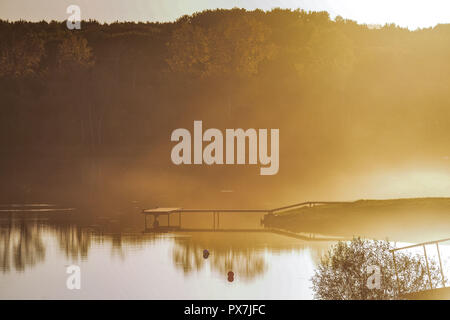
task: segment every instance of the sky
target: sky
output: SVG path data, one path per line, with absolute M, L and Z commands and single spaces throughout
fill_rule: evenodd
M 85 20 L 94 19 L 101 22 L 124 21 L 158 21 L 163 22 L 176 20 L 180 16 L 208 9 L 223 8 L 227 9 L 238 7 L 250 10 L 258 9 L 269 10 L 276 7 L 308 10 L 315 11 L 328 11 L 333 19 L 337 15 L 366 24 L 378 24 L 393 23 L 413 30 L 419 28 L 432 27 L 440 23 L 450 23 L 450 0 L 444 0 L 183 0 L 38 0 L 0 0 L 0 18 L 6 20 L 26 20 L 33 21 L 48 20 L 64 20 L 70 15 L 66 13 L 66 9 L 70 4 L 78 5 L 81 10 L 81 18 Z

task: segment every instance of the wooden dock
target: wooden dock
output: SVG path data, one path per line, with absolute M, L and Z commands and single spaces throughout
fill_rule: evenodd
M 274 216 L 284 211 L 297 208 L 305 207 L 312 207 L 320 205 L 339 204 L 346 204 L 350 202 L 338 202 L 316 201 L 308 201 L 278 208 L 268 209 L 185 209 L 177 207 L 145 209 L 142 212 L 144 219 L 145 231 L 150 232 L 168 232 L 172 231 L 195 232 L 207 231 L 210 232 L 218 231 L 225 232 L 260 232 L 266 229 L 220 229 L 220 214 L 226 214 L 241 213 L 250 214 L 254 213 L 267 215 L 265 217 Z M 188 229 L 182 228 L 182 214 L 192 214 L 195 213 L 206 213 L 212 214 L 212 228 L 204 229 Z M 159 216 L 167 216 L 168 226 L 159 226 Z M 170 215 L 178 215 L 178 224 L 174 225 L 170 225 Z M 149 228 L 147 219 L 148 215 L 154 217 L 152 227 Z
M 449 292 L 448 288 L 446 286 L 446 280 L 443 267 L 441 256 L 439 248 L 439 244 L 445 242 L 450 242 L 450 238 L 437 240 L 425 242 L 407 246 L 399 248 L 391 249 L 392 256 L 394 264 L 398 292 L 400 292 L 400 287 L 399 276 L 397 271 L 397 267 L 395 253 L 399 251 L 418 247 L 422 247 L 423 250 L 428 278 L 428 282 L 430 289 L 422 292 L 426 295 L 431 296 L 434 294 L 439 292 L 440 294 L 445 293 L 448 298 Z M 430 245 L 435 245 L 436 247 L 438 258 L 439 268 L 441 275 L 442 288 L 433 287 L 433 284 L 430 272 L 427 252 L 426 247 Z M 415 297 L 418 299 L 420 293 L 414 293 L 411 297 Z
M 450 300 L 450 288 L 448 287 L 442 287 L 444 288 L 439 288 L 421 291 L 407 294 L 400 296 L 404 299 L 411 300 Z

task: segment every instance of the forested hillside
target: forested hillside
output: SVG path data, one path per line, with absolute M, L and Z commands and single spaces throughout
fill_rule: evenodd
M 65 22 L 16 22 L 0 21 L 0 89 L 1 201 L 37 201 L 54 198 L 71 202 L 86 201 L 100 202 L 122 199 L 166 203 L 175 195 L 185 202 L 196 197 L 196 192 L 210 190 L 211 185 L 252 190 L 238 195 L 235 201 L 256 200 L 264 193 L 283 202 L 295 198 L 296 194 L 284 192 L 288 188 L 300 184 L 297 195 L 318 187 L 318 182 L 307 174 L 336 170 L 356 159 L 349 170 L 367 170 L 375 163 L 399 164 L 410 159 L 426 162 L 448 155 L 448 140 L 450 128 L 450 62 L 450 25 L 439 25 L 434 28 L 412 31 L 391 25 L 373 28 L 340 18 L 332 20 L 326 12 L 311 13 L 276 9 L 269 12 L 235 9 L 208 11 L 183 17 L 173 23 L 123 23 L 103 24 L 93 21 L 82 21 L 81 30 L 67 30 Z M 261 184 L 255 169 L 196 168 L 189 172 L 170 163 L 170 133 L 177 127 L 192 127 L 192 120 L 202 120 L 206 126 L 220 128 L 280 128 L 280 173 Z M 202 200 L 218 201 L 215 193 Z M 273 195 L 274 190 L 279 190 L 281 195 Z

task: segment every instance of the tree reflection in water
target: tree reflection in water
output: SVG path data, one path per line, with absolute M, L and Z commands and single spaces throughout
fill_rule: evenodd
M 81 226 L 73 225 L 52 225 L 53 229 L 56 234 L 59 246 L 62 252 L 64 252 L 66 256 L 74 260 L 82 259 L 83 260 L 87 259 L 89 250 L 91 246 L 93 238 L 92 232 L 88 230 L 82 230 Z
M 35 219 L 30 220 L 25 218 L 13 219 L 10 214 L 5 220 L 4 216 L 0 223 L 0 267 L 3 273 L 13 270 L 20 271 L 24 271 L 26 267 L 35 265 L 45 259 L 45 248 L 43 240 L 43 230 L 39 220 Z
M 250 280 L 263 274 L 267 271 L 269 262 L 266 257 L 267 252 L 278 252 L 294 250 L 308 250 L 314 262 L 319 260 L 321 255 L 328 249 L 329 243 L 325 242 L 321 243 L 308 243 L 285 237 L 272 234 L 268 232 L 249 233 L 245 232 L 233 232 L 229 233 L 223 232 L 207 232 L 205 233 L 193 233 L 185 234 L 187 237 L 179 237 L 175 238 L 175 245 L 173 251 L 173 259 L 176 266 L 183 269 L 183 273 L 188 274 L 202 270 L 208 262 L 211 270 L 225 276 L 229 271 L 233 271 L 242 280 Z M 203 252 L 206 248 L 210 254 L 206 260 L 203 256 Z
M 124 260 L 126 256 L 126 249 L 132 247 L 136 248 L 143 247 L 146 243 L 151 242 L 158 238 L 156 234 L 150 235 L 139 232 L 130 232 L 124 233 L 117 229 L 117 225 L 104 222 L 100 224 L 89 221 L 75 221 L 68 216 L 60 217 L 53 215 L 40 214 L 36 215 L 28 214 L 8 214 L 0 216 L 0 268 L 3 273 L 14 271 L 24 271 L 45 260 L 46 246 L 51 238 L 56 242 L 57 246 L 65 257 L 73 261 L 84 260 L 88 259 L 89 252 L 94 245 L 111 245 L 111 256 L 118 256 Z
M 305 242 L 266 232 L 249 233 L 245 232 L 184 232 L 173 234 L 151 233 L 142 233 L 142 225 L 132 227 L 124 222 L 75 221 L 70 218 L 39 215 L 34 216 L 26 215 L 2 215 L 0 219 L 0 267 L 3 273 L 14 271 L 22 271 L 44 261 L 46 250 L 46 244 L 54 242 L 66 258 L 73 261 L 87 260 L 90 250 L 97 245 L 111 247 L 111 256 L 117 256 L 124 260 L 130 249 L 137 249 L 163 241 L 171 243 L 168 248 L 172 247 L 170 254 L 175 267 L 181 269 L 185 275 L 200 271 L 208 264 L 211 271 L 225 276 L 229 271 L 233 271 L 243 281 L 253 279 L 264 274 L 268 268 L 267 253 L 295 250 L 296 252 L 307 251 L 314 262 L 318 261 L 320 256 L 328 249 L 330 243 Z M 206 260 L 203 256 L 203 252 L 206 248 L 210 253 Z
M 244 233 L 219 233 L 196 233 L 190 234 L 190 237 L 183 237 L 175 238 L 175 243 L 172 256 L 176 266 L 182 268 L 185 274 L 200 270 L 205 267 L 206 262 L 210 263 L 211 270 L 220 274 L 225 275 L 231 270 L 244 280 L 249 280 L 264 273 L 267 268 L 267 263 L 264 256 L 264 248 L 246 241 Z M 203 256 L 203 252 L 204 248 L 208 250 L 210 254 L 206 260 Z
M 219 246 L 211 249 L 212 254 L 208 257 L 212 270 L 221 274 L 225 275 L 231 270 L 244 280 L 250 280 L 256 276 L 261 275 L 267 270 L 267 264 L 264 257 L 264 252 L 248 249 L 228 248 Z M 201 270 L 205 265 L 206 260 L 203 257 L 202 253 L 203 247 L 199 244 L 190 242 L 183 244 L 179 244 L 173 248 L 173 259 L 176 266 L 182 267 L 186 275 L 192 272 Z

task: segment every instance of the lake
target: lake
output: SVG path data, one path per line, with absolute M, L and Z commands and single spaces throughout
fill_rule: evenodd
M 1 219 L 0 240 L 0 299 L 203 299 L 309 299 L 313 297 L 310 282 L 316 264 L 332 243 L 328 241 L 308 241 L 264 231 L 259 222 L 262 215 L 232 217 L 234 223 L 246 228 L 254 222 L 256 232 L 197 232 L 143 233 L 143 221 L 125 226 L 118 221 L 111 220 L 95 223 L 75 222 L 71 219 L 45 217 L 41 214 L 12 214 Z M 68 290 L 66 268 L 71 265 L 78 265 L 81 271 L 81 290 Z M 204 216 L 200 217 L 183 217 L 183 223 L 202 226 L 202 222 L 212 220 Z M 224 227 L 228 224 L 225 215 L 221 222 Z M 230 270 L 234 275 L 233 281 L 228 280 Z M 203 255 L 205 249 L 210 253 L 206 259 Z
M 131 218 L 113 219 L 102 217 L 95 219 L 77 219 L 77 213 L 70 214 L 33 212 L 21 213 L 14 212 L 0 215 L 0 299 L 312 299 L 311 280 L 317 263 L 335 241 L 320 240 L 314 235 L 301 235 L 297 237 L 272 232 L 261 225 L 262 214 L 250 214 L 222 215 L 220 227 L 229 231 L 198 231 L 144 232 L 143 216 L 137 214 Z M 208 230 L 212 217 L 204 214 L 183 215 L 183 224 L 192 228 Z M 71 265 L 79 266 L 81 273 L 81 290 L 69 290 L 66 285 L 67 277 L 66 268 Z M 443 246 L 444 262 L 448 267 L 449 246 Z M 174 216 L 171 226 L 179 219 Z M 234 275 L 229 278 L 230 271 Z

